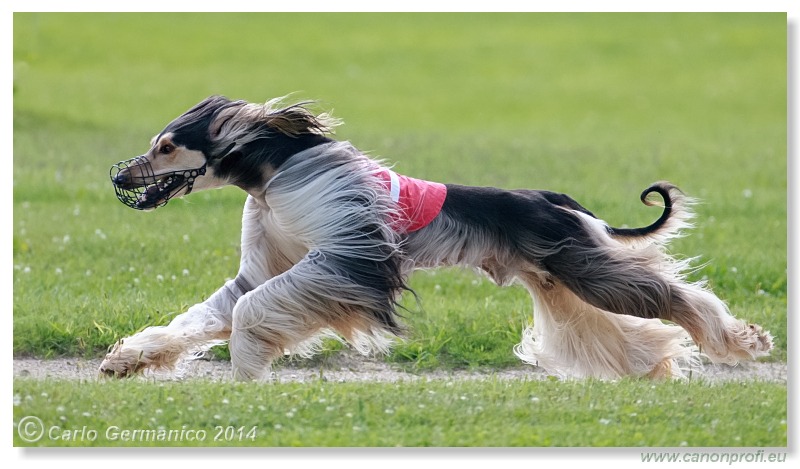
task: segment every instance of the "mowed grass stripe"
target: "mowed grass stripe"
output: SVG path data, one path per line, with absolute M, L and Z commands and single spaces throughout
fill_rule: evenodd
M 311 382 L 274 385 L 192 382 L 191 386 L 178 382 L 158 383 L 135 381 L 84 382 L 18 379 L 14 382 L 14 446 L 346 446 L 499 446 L 688 447 L 707 446 L 730 447 L 783 447 L 787 445 L 786 387 L 780 384 L 757 382 L 715 384 L 676 382 L 653 383 L 645 380 L 544 382 L 489 379 L 481 382 L 445 381 L 388 384 Z M 19 421 L 32 416 L 38 418 L 46 430 L 40 441 L 26 442 L 18 434 Z M 187 432 L 203 430 L 207 434 L 201 442 Z M 29 427 L 23 436 L 36 436 L 35 428 Z

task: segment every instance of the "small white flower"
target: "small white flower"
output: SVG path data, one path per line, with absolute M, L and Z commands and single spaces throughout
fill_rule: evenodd
M 24 267 L 23 272 L 26 273 L 26 274 L 31 272 L 31 270 L 29 266 L 25 266 L 27 267 Z
M 222 403 L 226 405 L 230 403 L 230 401 L 226 398 L 225 397 L 222 401 Z
M 90 417 L 91 415 L 91 413 L 89 412 L 84 412 L 83 411 L 82 416 L 86 417 Z
M 743 197 L 746 198 L 751 198 L 753 195 L 752 190 L 748 189 L 744 189 L 742 193 Z
M 156 277 L 156 280 L 159 282 L 163 282 L 164 280 L 164 276 L 160 274 L 159 273 Z
M 190 273 L 188 269 L 183 269 L 182 271 L 182 275 L 184 276 L 188 276 L 189 274 Z
M 394 412 L 394 410 L 392 409 L 385 409 L 385 413 L 388 414 L 393 414 Z
M 190 240 L 189 236 L 188 234 L 184 234 L 183 237 L 183 241 L 185 242 L 189 242 Z
M 600 424 L 605 425 L 609 425 L 607 424 L 611 423 L 611 420 L 603 418 L 602 417 L 599 421 Z
M 55 270 L 55 274 L 57 275 L 61 275 L 63 273 L 62 269 L 57 267 Z

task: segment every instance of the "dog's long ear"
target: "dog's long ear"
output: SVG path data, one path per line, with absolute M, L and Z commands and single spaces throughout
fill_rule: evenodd
M 217 112 L 209 126 L 209 136 L 211 137 L 212 141 L 217 139 L 220 135 L 223 126 L 238 114 L 244 104 L 243 102 L 239 105 L 234 105 L 226 107 Z
M 340 120 L 333 118 L 329 113 L 323 113 L 316 115 L 306 107 L 314 102 L 306 101 L 280 108 L 275 108 L 280 102 L 282 98 L 277 98 L 267 102 L 264 106 L 264 112 L 261 117 L 264 123 L 273 129 L 288 136 L 295 137 L 305 134 L 314 134 L 321 135 L 332 133 L 335 127 L 341 124 Z
M 262 137 L 269 133 L 273 132 L 292 137 L 310 134 L 322 135 L 333 132 L 334 128 L 342 122 L 326 113 L 314 114 L 306 107 L 313 102 L 306 101 L 282 107 L 281 103 L 284 98 L 275 98 L 263 104 L 246 103 L 242 101 L 233 102 L 217 112 L 209 126 L 209 135 L 212 141 L 219 141 L 226 140 L 233 136 L 236 140 L 240 140 L 240 136 L 247 135 L 250 139 L 256 134 Z

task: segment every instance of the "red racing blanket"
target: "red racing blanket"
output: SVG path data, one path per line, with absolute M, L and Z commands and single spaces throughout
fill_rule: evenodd
M 386 169 L 378 173 L 379 178 L 383 181 L 389 191 L 392 200 L 398 204 L 402 219 L 397 221 L 396 225 L 399 231 L 406 233 L 414 232 L 425 227 L 440 213 L 447 194 L 447 190 L 444 184 L 417 179 L 398 174 L 391 170 Z

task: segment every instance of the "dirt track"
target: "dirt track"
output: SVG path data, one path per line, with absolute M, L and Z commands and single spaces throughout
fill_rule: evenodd
M 494 377 L 512 380 L 544 380 L 548 376 L 540 369 L 528 366 L 522 366 L 495 371 L 490 370 L 472 371 L 468 370 L 407 372 L 395 366 L 377 360 L 342 353 L 321 362 L 298 364 L 288 363 L 276 365 L 273 377 L 280 382 L 304 382 L 322 379 L 334 382 L 391 382 L 428 380 L 482 380 Z M 41 379 L 72 379 L 97 380 L 100 360 L 86 360 L 78 358 L 47 360 L 20 358 L 13 361 L 14 377 Z M 691 379 L 712 382 L 756 380 L 787 383 L 787 363 L 749 363 L 734 367 L 719 365 L 706 365 L 692 371 Z M 181 376 L 159 373 L 150 376 L 161 381 L 179 379 L 188 380 L 199 379 L 215 381 L 227 381 L 231 379 L 231 369 L 229 361 L 197 360 L 188 364 Z

